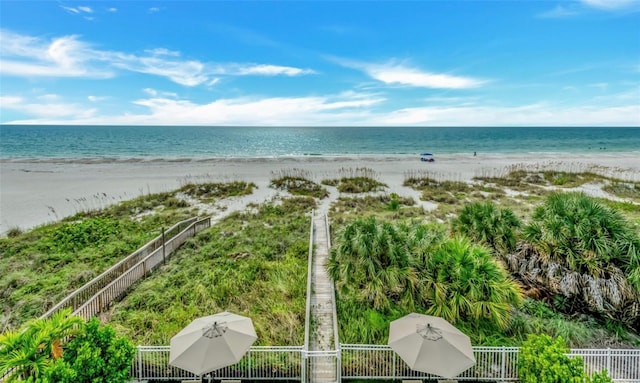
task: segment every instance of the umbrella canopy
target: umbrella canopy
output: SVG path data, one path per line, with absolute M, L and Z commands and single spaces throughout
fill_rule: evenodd
M 227 312 L 223 312 L 214 315 L 198 318 L 193 321 L 171 339 L 169 364 L 196 374 L 200 375 L 237 363 L 244 355 L 257 338 L 251 319 L 243 316 Z
M 475 359 L 469 337 L 442 318 L 420 314 L 412 313 L 390 323 L 389 345 L 408 365 L 412 369 L 448 378 L 453 378 L 477 363 Z

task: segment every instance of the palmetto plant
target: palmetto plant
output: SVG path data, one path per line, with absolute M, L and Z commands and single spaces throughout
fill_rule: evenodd
M 332 250 L 328 264 L 328 272 L 335 282 L 338 290 L 346 294 L 354 294 L 360 302 L 370 302 L 376 310 L 389 308 L 392 302 L 400 300 L 403 295 L 412 293 L 416 289 L 417 277 L 415 270 L 411 265 L 408 243 L 408 231 L 406 227 L 396 226 L 388 222 L 379 222 L 373 217 L 359 219 L 346 226 L 339 236 L 336 247 Z
M 463 236 L 443 241 L 425 261 L 420 267 L 421 293 L 419 297 L 428 314 L 442 317 L 453 323 L 460 321 L 474 322 L 484 320 L 506 329 L 510 319 L 512 307 L 521 304 L 522 295 L 518 286 L 508 275 L 501 265 L 494 260 L 486 247 L 473 244 Z
M 0 335 L 0 376 L 11 370 L 6 382 L 20 381 L 26 379 L 37 381 L 42 378 L 55 359 L 61 358 L 63 354 L 62 343 L 65 338 L 75 335 L 81 330 L 82 318 L 71 315 L 70 309 L 59 311 L 49 318 L 45 319 L 35 319 L 25 324 L 21 330 L 9 331 Z
M 640 313 L 640 238 L 634 228 L 617 212 L 592 198 L 580 193 L 560 193 L 549 196 L 545 202 L 534 211 L 531 222 L 523 228 L 523 241 L 517 252 L 507 257 L 508 266 L 524 282 L 551 295 L 562 294 L 575 309 L 598 313 L 637 326 Z
M 517 243 L 517 231 L 520 226 L 520 222 L 511 209 L 506 208 L 501 209 L 491 202 L 476 202 L 464 207 L 457 218 L 452 221 L 452 231 L 457 234 L 465 235 L 475 241 L 486 245 L 495 251 L 499 254 L 505 254 L 515 250 Z

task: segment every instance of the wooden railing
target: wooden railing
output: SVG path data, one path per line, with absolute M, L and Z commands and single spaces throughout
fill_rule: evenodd
M 198 221 L 196 217 L 178 223 L 95 278 L 69 295 L 40 317 L 45 319 L 58 311 L 67 308 L 71 308 L 74 314 L 79 315 L 86 319 L 88 319 L 110 305 L 115 300 L 121 298 L 127 289 L 154 269 L 190 237 L 194 236 L 198 232 L 210 226 L 210 219 L 206 218 Z

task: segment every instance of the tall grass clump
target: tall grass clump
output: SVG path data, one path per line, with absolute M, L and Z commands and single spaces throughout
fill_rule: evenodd
M 181 187 L 178 191 L 192 197 L 199 198 L 205 200 L 211 200 L 252 194 L 256 184 L 242 181 L 235 181 L 227 183 L 200 183 L 196 184 L 190 183 Z
M 336 179 L 326 179 L 322 181 L 322 184 L 330 186 L 335 186 L 341 193 L 364 193 L 380 191 L 384 190 L 388 186 L 380 181 L 379 182 L 377 173 L 372 169 L 364 167 L 362 168 L 342 168 L 338 171 L 339 177 Z
M 328 196 L 328 191 L 318 184 L 310 179 L 311 177 L 310 172 L 299 169 L 292 169 L 276 172 L 272 172 L 272 179 L 270 183 L 270 186 L 276 189 L 285 190 L 294 195 L 308 196 L 320 199 L 324 198 Z

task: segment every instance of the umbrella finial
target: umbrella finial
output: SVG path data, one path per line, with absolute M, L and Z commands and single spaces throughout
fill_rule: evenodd
M 439 340 L 443 338 L 441 330 L 437 328 L 432 326 L 430 323 L 426 323 L 426 325 L 420 324 L 416 324 L 416 332 L 423 338 L 427 340 L 435 341 Z
M 227 326 L 226 322 L 221 322 L 219 323 L 216 321 L 212 324 L 202 328 L 203 336 L 210 339 L 219 337 L 223 335 L 227 330 Z

